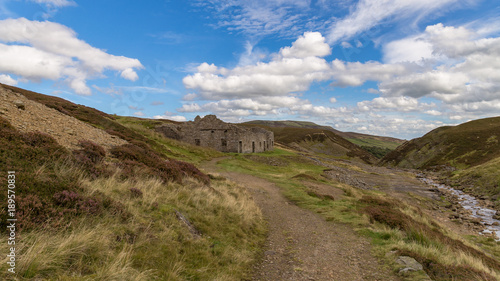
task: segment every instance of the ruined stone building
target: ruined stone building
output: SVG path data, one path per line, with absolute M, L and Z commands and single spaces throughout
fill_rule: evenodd
M 167 137 L 200 146 L 210 147 L 223 152 L 231 152 L 244 153 L 261 152 L 273 149 L 274 143 L 274 133 L 261 128 L 249 128 L 228 123 L 223 122 L 214 115 L 208 115 L 203 118 L 197 116 L 194 121 L 177 124 L 165 124 L 155 129 Z

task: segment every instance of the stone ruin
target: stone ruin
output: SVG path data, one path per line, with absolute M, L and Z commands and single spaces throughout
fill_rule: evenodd
M 250 128 L 245 127 L 223 122 L 214 115 L 208 115 L 202 118 L 198 116 L 192 121 L 175 124 L 165 124 L 156 128 L 157 131 L 167 137 L 199 146 L 210 147 L 222 152 L 249 153 L 273 150 L 274 144 L 274 133 L 261 128 L 254 127 Z

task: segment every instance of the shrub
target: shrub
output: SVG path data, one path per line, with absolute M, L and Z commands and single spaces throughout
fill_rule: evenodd
M 63 190 L 65 191 L 54 194 L 53 199 L 56 205 L 65 208 L 76 215 L 87 214 L 91 215 L 95 215 L 100 214 L 103 208 L 102 203 L 99 199 L 92 197 L 85 197 L 74 191 Z
M 104 148 L 93 142 L 88 140 L 80 140 L 79 145 L 81 149 L 73 151 L 74 158 L 80 165 L 92 178 L 96 178 L 102 175 L 107 175 L 106 166 L 102 165 L 102 161 L 106 155 L 106 152 Z
M 209 178 L 195 167 L 194 165 L 180 161 L 166 158 L 149 149 L 132 144 L 125 144 L 111 149 L 110 153 L 115 157 L 123 161 L 118 164 L 123 168 L 124 176 L 129 177 L 134 177 L 133 171 L 139 167 L 144 169 L 146 175 L 155 175 L 162 179 L 164 182 L 173 181 L 181 183 L 184 176 L 191 176 L 205 183 L 209 183 Z
M 106 152 L 104 148 L 97 144 L 91 141 L 87 140 L 80 140 L 78 145 L 82 147 L 82 149 L 78 151 L 82 152 L 95 164 L 99 163 L 106 156 Z
M 29 229 L 42 225 L 46 222 L 48 212 L 48 208 L 46 200 L 41 199 L 36 195 L 30 195 L 24 196 L 19 196 L 16 201 L 17 205 L 17 210 L 16 214 L 17 218 L 18 226 L 20 230 Z
M 139 189 L 135 188 L 130 188 L 129 191 L 131 192 L 131 196 L 134 198 L 138 198 L 143 196 L 143 192 Z

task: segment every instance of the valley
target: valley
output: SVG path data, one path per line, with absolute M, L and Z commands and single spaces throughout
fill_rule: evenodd
M 478 193 L 479 204 L 497 209 L 498 199 L 495 184 L 497 167 L 495 131 L 482 126 L 484 132 L 466 140 L 485 142 L 474 152 L 464 150 L 466 145 L 452 143 L 446 128 L 429 133 L 431 137 L 406 142 L 380 160 L 356 144 L 361 138 L 351 142 L 335 131 L 298 122 L 276 126 L 253 124 L 248 126 L 266 126 L 275 134 L 275 149 L 258 153 L 225 153 L 167 138 L 154 129 L 171 121 L 109 115 L 94 109 L 13 87 L 1 86 L 0 130 L 2 166 L 18 172 L 19 209 L 21 226 L 17 280 L 372 280 L 500 280 L 500 245 L 493 234 L 483 233 L 485 226 L 448 193 L 422 181 L 423 177 L 446 183 L 456 189 Z M 365 142 L 398 142 L 388 138 L 365 137 Z M 0 277 L 8 281 L 11 275 L 5 275 L 7 264 L 3 262 Z M 495 129 L 496 120 L 480 121 Z M 74 124 L 61 126 L 60 121 L 70 118 Z M 2 193 L 0 200 L 4 211 L 6 199 Z M 445 144 L 439 143 L 435 132 L 445 140 Z M 0 246 L 2 253 L 8 249 L 5 243 Z M 20 108 L 16 100 L 21 100 L 24 106 Z M 437 151 L 445 156 L 436 159 Z

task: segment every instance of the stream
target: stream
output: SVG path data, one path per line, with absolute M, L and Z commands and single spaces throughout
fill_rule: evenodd
M 420 179 L 427 184 L 437 188 L 441 190 L 446 190 L 450 192 L 458 199 L 458 201 L 463 208 L 472 212 L 472 217 L 479 218 L 481 222 L 485 227 L 484 231 L 480 232 L 480 234 L 490 234 L 494 233 L 496 237 L 495 241 L 500 241 L 500 220 L 495 219 L 492 217 L 496 214 L 496 210 L 485 208 L 480 206 L 478 200 L 474 197 L 465 193 L 464 192 L 442 184 L 435 183 L 433 180 L 423 177 L 423 175 L 419 175 Z

